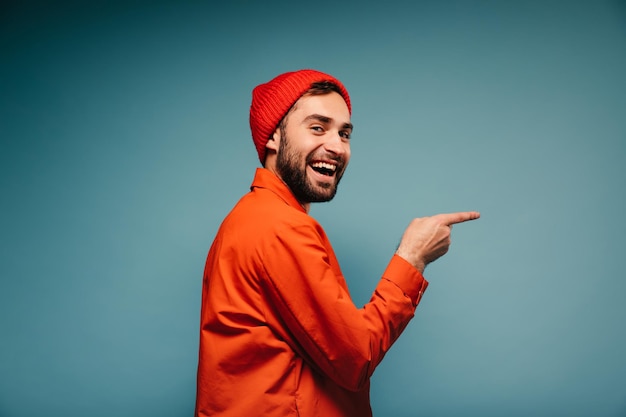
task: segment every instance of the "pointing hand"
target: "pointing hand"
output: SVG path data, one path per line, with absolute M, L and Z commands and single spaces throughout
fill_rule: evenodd
M 450 237 L 452 226 L 454 224 L 477 219 L 481 216 L 478 212 L 471 211 L 469 212 L 463 212 L 440 214 L 429 217 L 419 218 L 412 220 L 404 233 L 396 254 L 402 257 L 422 272 L 427 265 L 445 254 L 448 250 L 451 242 Z

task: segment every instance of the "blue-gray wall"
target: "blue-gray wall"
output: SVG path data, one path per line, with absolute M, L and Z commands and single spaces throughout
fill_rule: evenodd
M 257 164 L 246 117 L 252 88 L 281 72 L 310 67 L 331 73 L 344 81 L 353 98 L 353 159 L 335 200 L 312 209 L 331 237 L 357 304 L 366 302 L 406 226 L 412 217 L 459 210 L 481 210 L 482 219 L 454 227 L 452 251 L 425 271 L 431 284 L 414 320 L 373 376 L 372 401 L 376 416 L 625 416 L 626 412 L 626 280 L 624 262 L 626 228 L 626 3 L 572 1 L 292 2 L 232 1 L 219 6 L 206 2 L 13 2 L 0 11 L 0 417 L 52 416 L 189 416 L 193 413 L 201 278 L 205 255 L 222 218 L 248 187 Z

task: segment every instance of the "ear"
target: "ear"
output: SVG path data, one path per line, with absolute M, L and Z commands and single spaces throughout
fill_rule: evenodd
M 278 150 L 281 138 L 280 128 L 276 128 L 274 132 L 270 137 L 266 145 L 266 149 L 271 150 L 275 152 L 279 151 Z

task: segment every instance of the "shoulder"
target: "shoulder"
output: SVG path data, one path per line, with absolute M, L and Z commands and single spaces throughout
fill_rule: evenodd
M 246 231 L 246 235 L 256 241 L 277 238 L 286 238 L 298 234 L 325 236 L 323 229 L 316 220 L 305 212 L 288 204 L 270 190 L 258 189 L 243 196 L 226 218 L 223 225 L 229 231 Z

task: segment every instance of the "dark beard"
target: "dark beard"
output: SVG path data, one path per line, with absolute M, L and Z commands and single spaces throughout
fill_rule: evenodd
M 324 188 L 326 192 L 322 192 L 314 187 L 309 180 L 306 173 L 306 167 L 310 164 L 309 156 L 303 169 L 299 167 L 299 156 L 289 146 L 287 137 L 283 128 L 281 130 L 281 139 L 278 152 L 276 166 L 278 172 L 282 179 L 288 186 L 296 198 L 301 203 L 326 202 L 332 200 L 336 194 L 338 185 L 342 175 L 344 166 L 340 160 L 335 178 L 329 178 L 330 183 L 317 183 L 318 186 Z

